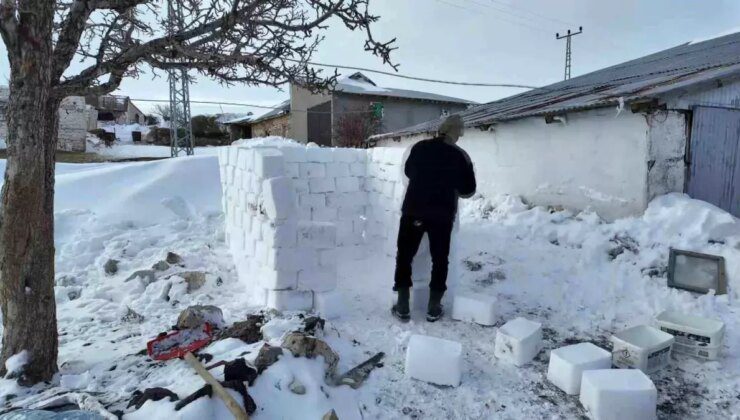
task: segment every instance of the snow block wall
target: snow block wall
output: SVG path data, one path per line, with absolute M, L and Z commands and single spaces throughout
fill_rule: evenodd
M 256 142 L 222 148 L 219 154 L 226 238 L 233 255 L 240 280 L 255 291 L 256 302 L 281 310 L 307 310 L 336 301 L 327 296 L 337 288 L 337 264 L 342 261 L 363 259 L 376 254 L 394 257 L 401 205 L 405 191 L 405 179 L 403 174 L 404 150 L 396 148 L 355 149 L 310 147 L 288 142 Z M 425 238 L 415 260 L 413 278 L 426 288 L 430 277 L 431 260 Z

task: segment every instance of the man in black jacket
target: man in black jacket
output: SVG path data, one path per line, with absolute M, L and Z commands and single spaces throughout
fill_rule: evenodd
M 412 261 L 417 252 L 424 233 L 428 235 L 432 264 L 427 320 L 433 323 L 443 315 L 442 298 L 446 290 L 446 283 L 451 235 L 456 214 L 458 197 L 469 197 L 476 191 L 476 182 L 473 166 L 468 155 L 455 144 L 464 130 L 462 118 L 458 115 L 452 115 L 441 124 L 438 137 L 419 142 L 412 147 L 405 165 L 405 173 L 409 181 L 403 205 L 397 244 L 397 252 L 394 291 L 398 293 L 397 303 L 392 307 L 392 314 L 403 322 L 410 320 L 409 301 L 410 297 Z

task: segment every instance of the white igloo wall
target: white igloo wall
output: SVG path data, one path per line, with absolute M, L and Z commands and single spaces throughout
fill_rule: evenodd
M 253 145 L 247 144 L 222 148 L 219 153 L 226 238 L 235 261 L 240 281 L 249 288 L 255 304 L 263 304 L 281 310 L 309 310 L 338 301 L 329 297 L 342 285 L 337 283 L 337 264 L 349 260 L 358 260 L 374 256 L 395 257 L 397 231 L 406 182 L 403 172 L 405 149 L 395 148 L 354 149 L 312 147 L 285 141 L 264 142 L 256 141 Z M 430 278 L 431 260 L 425 238 L 414 262 L 414 285 L 426 287 Z M 390 288 L 390 284 L 379 283 L 378 287 Z

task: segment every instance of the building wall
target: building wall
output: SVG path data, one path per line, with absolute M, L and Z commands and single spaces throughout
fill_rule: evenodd
M 492 132 L 468 128 L 458 144 L 469 153 L 474 163 L 478 182 L 478 191 L 486 196 L 505 194 L 518 195 L 534 205 L 557 205 L 578 210 L 591 208 L 608 220 L 641 213 L 646 207 L 648 200 L 648 133 L 650 128 L 644 115 L 625 111 L 618 113 L 612 108 L 567 114 L 567 123 L 546 124 L 543 117 L 528 118 L 495 125 Z M 400 141 L 384 140 L 379 145 L 407 147 L 425 136 L 411 136 Z M 652 134 L 658 136 L 658 128 Z
M 146 124 L 146 115 L 140 110 L 129 100 L 129 104 L 125 116 L 126 119 L 125 124 L 131 124 L 138 123 L 143 125 Z
M 645 116 L 648 126 L 648 200 L 670 192 L 681 192 L 685 190 L 687 167 L 686 163 L 687 141 L 689 134 L 689 129 L 687 121 L 687 113 L 679 111 L 660 111 Z
M 61 104 L 59 110 L 59 114 L 58 141 L 57 150 L 77 152 L 84 152 L 86 149 L 86 138 L 92 116 L 98 113 L 91 107 L 86 105 L 83 97 L 79 96 L 72 96 L 64 99 Z
M 694 105 L 719 106 L 733 108 L 740 108 L 740 80 L 728 80 L 719 85 L 716 81 L 709 82 L 702 86 L 696 86 L 690 89 L 686 89 L 666 96 L 664 100 L 668 109 L 675 109 L 690 110 Z
M 59 125 L 57 150 L 65 151 L 84 152 L 86 149 L 86 137 L 89 130 L 96 128 L 97 122 L 97 111 L 90 106 L 86 105 L 83 97 L 74 96 L 63 99 L 59 109 Z M 0 138 L 5 139 L 7 135 L 7 123 L 5 115 L 5 105 L 8 99 L 9 91 L 7 87 L 0 87 L 0 104 L 2 104 L 2 109 L 0 109 Z
M 332 127 L 336 129 L 339 119 L 345 116 L 352 118 L 358 110 L 368 110 L 371 104 L 379 102 L 383 104 L 383 115 L 376 134 L 387 133 L 439 118 L 446 112 L 450 114 L 465 110 L 469 106 L 465 104 L 451 103 L 443 103 L 397 98 L 378 97 L 335 93 L 332 99 L 333 119 Z M 336 139 L 333 139 L 333 144 L 337 146 Z
M 289 137 L 290 129 L 290 114 L 254 123 L 251 126 L 251 135 L 255 138 L 259 137 L 276 136 Z
M 290 94 L 291 108 L 289 126 L 289 138 L 305 143 L 309 142 L 308 135 L 308 128 L 307 109 L 330 100 L 332 95 L 324 94 L 314 94 L 307 90 L 291 83 L 290 90 Z

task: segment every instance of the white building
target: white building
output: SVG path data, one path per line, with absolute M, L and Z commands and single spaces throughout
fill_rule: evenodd
M 59 110 L 59 121 L 57 150 L 75 152 L 84 152 L 86 149 L 86 137 L 88 131 L 97 128 L 97 111 L 92 107 L 85 104 L 85 99 L 80 96 L 71 96 L 64 99 L 60 105 Z M 7 86 L 0 86 L 0 139 L 4 145 L 7 134 L 7 123 L 5 113 L 9 95 L 9 90 Z
M 655 196 L 671 192 L 685 192 L 740 216 L 740 58 L 740 33 L 697 43 L 683 45 L 571 79 L 469 109 L 460 113 L 466 124 L 464 136 L 458 144 L 470 154 L 475 165 L 480 192 L 485 195 L 510 194 L 519 195 L 532 204 L 565 206 L 574 209 L 592 208 L 607 220 L 641 213 Z M 441 119 L 370 138 L 376 145 L 405 147 L 436 134 Z

